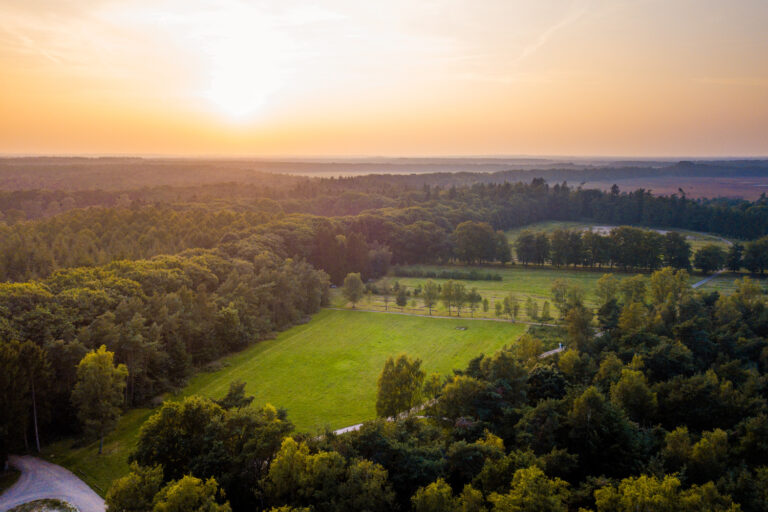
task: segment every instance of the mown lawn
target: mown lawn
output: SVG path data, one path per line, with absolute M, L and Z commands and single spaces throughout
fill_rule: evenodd
M 325 427 L 340 428 L 375 417 L 376 382 L 386 357 L 403 352 L 422 359 L 425 371 L 449 374 L 453 368 L 461 368 L 472 358 L 482 353 L 489 353 L 514 342 L 525 330 L 527 326 L 505 322 L 434 319 L 409 316 L 347 311 L 324 310 L 314 316 L 310 322 L 283 332 L 274 339 L 259 342 L 244 351 L 221 359 L 221 370 L 198 374 L 176 398 L 193 394 L 219 398 L 225 394 L 231 381 L 241 379 L 247 383 L 246 391 L 255 396 L 257 405 L 268 403 L 287 409 L 289 418 L 300 431 L 315 431 Z M 135 445 L 138 429 L 151 413 L 148 408 L 128 411 L 122 418 L 116 430 L 105 439 L 104 454 L 97 455 L 98 442 L 80 446 L 71 440 L 63 440 L 44 449 L 46 458 L 73 471 L 103 496 L 112 481 L 128 472 L 127 457 Z

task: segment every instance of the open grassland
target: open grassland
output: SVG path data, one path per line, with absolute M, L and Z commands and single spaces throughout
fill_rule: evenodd
M 507 238 L 512 245 L 521 232 L 525 230 L 529 230 L 535 232 L 540 232 L 551 233 L 558 229 L 575 230 L 584 231 L 593 230 L 602 234 L 607 234 L 616 225 L 608 225 L 595 223 L 563 221 L 546 221 L 525 226 L 512 230 L 506 231 Z M 727 250 L 729 244 L 724 238 L 716 235 L 679 229 L 659 229 L 636 226 L 642 229 L 651 230 L 663 233 L 670 231 L 675 231 L 686 237 L 691 246 L 693 252 L 706 245 L 711 243 L 721 247 Z
M 404 352 L 422 359 L 425 371 L 449 375 L 452 369 L 464 367 L 470 359 L 482 353 L 489 353 L 514 342 L 525 330 L 526 326 L 507 322 L 467 321 L 460 319 L 434 319 L 400 315 L 324 310 L 307 323 L 283 332 L 274 339 L 260 342 L 241 352 L 221 359 L 221 370 L 198 374 L 176 398 L 193 394 L 219 398 L 225 394 L 231 381 L 241 379 L 247 383 L 246 391 L 256 397 L 255 404 L 269 403 L 287 409 L 289 418 L 300 431 L 315 431 L 325 427 L 340 428 L 375 417 L 376 382 L 386 357 Z M 72 440 L 61 441 L 46 448 L 46 458 L 71 469 L 103 496 L 111 481 L 128 472 L 127 457 L 135 445 L 138 429 L 151 413 L 147 408 L 128 411 L 121 419 L 116 430 L 105 439 L 104 455 L 97 455 L 98 443 L 77 446 Z

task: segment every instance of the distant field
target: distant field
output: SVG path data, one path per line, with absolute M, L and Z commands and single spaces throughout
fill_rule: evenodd
M 563 221 L 547 221 L 536 223 L 512 230 L 506 232 L 507 237 L 512 245 L 522 230 L 530 230 L 536 232 L 542 232 L 551 233 L 557 229 L 580 230 L 586 231 L 592 229 L 606 235 L 615 225 L 608 225 L 596 223 L 575 222 Z M 725 248 L 729 245 L 723 237 L 706 233 L 702 233 L 679 229 L 655 229 L 639 226 L 641 229 L 652 230 L 662 233 L 669 231 L 675 231 L 686 237 L 694 252 L 701 247 L 707 244 L 711 243 Z
M 340 428 L 375 417 L 376 382 L 386 357 L 403 352 L 422 358 L 425 370 L 449 375 L 453 368 L 461 368 L 472 358 L 482 353 L 489 353 L 514 342 L 527 329 L 524 325 L 502 322 L 437 319 L 361 312 L 324 310 L 314 316 L 310 322 L 281 333 L 276 339 L 260 342 L 240 353 L 222 359 L 223 369 L 214 372 L 197 374 L 179 396 L 198 394 L 218 398 L 225 394 L 231 381 L 239 378 L 247 383 L 246 391 L 256 397 L 256 404 L 268 403 L 288 409 L 288 417 L 300 431 L 312 431 L 325 427 Z M 139 427 L 152 412 L 146 409 L 131 410 L 122 418 L 116 431 L 105 438 L 105 455 L 97 456 L 97 442 L 78 448 L 69 440 L 54 444 L 46 450 L 48 459 L 68 467 L 103 494 L 112 480 L 127 472 L 126 457 L 133 447 Z
M 635 179 L 588 181 L 584 184 L 584 188 L 608 190 L 616 183 L 622 191 L 633 191 L 640 188 L 652 191 L 655 196 L 664 195 L 679 194 L 679 188 L 683 189 L 688 198 L 713 198 L 722 197 L 755 200 L 759 198 L 761 194 L 768 191 L 768 177 L 762 176 L 755 176 L 741 177 L 737 176 L 695 177 L 677 177 L 673 176 L 653 177 L 649 176 Z

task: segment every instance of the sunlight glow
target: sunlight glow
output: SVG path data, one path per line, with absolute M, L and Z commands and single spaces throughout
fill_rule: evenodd
M 249 7 L 219 11 L 210 18 L 207 32 L 208 36 L 198 42 L 200 46 L 199 50 L 205 57 L 209 83 L 201 93 L 219 112 L 233 119 L 242 120 L 258 114 L 265 106 L 270 95 L 279 90 L 282 84 L 281 53 L 287 44 L 267 23 L 258 23 L 259 18 Z

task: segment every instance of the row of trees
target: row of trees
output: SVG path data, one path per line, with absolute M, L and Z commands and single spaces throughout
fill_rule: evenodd
M 608 235 L 603 235 L 597 232 L 557 229 L 549 236 L 543 232 L 536 233 L 526 230 L 520 233 L 515 241 L 515 246 L 518 260 L 525 265 L 550 263 L 555 266 L 580 265 L 591 267 L 618 267 L 624 270 L 635 269 L 657 269 L 667 265 L 676 268 L 690 269 L 691 246 L 678 232 L 668 232 L 663 235 L 655 231 L 625 226 L 612 228 Z

